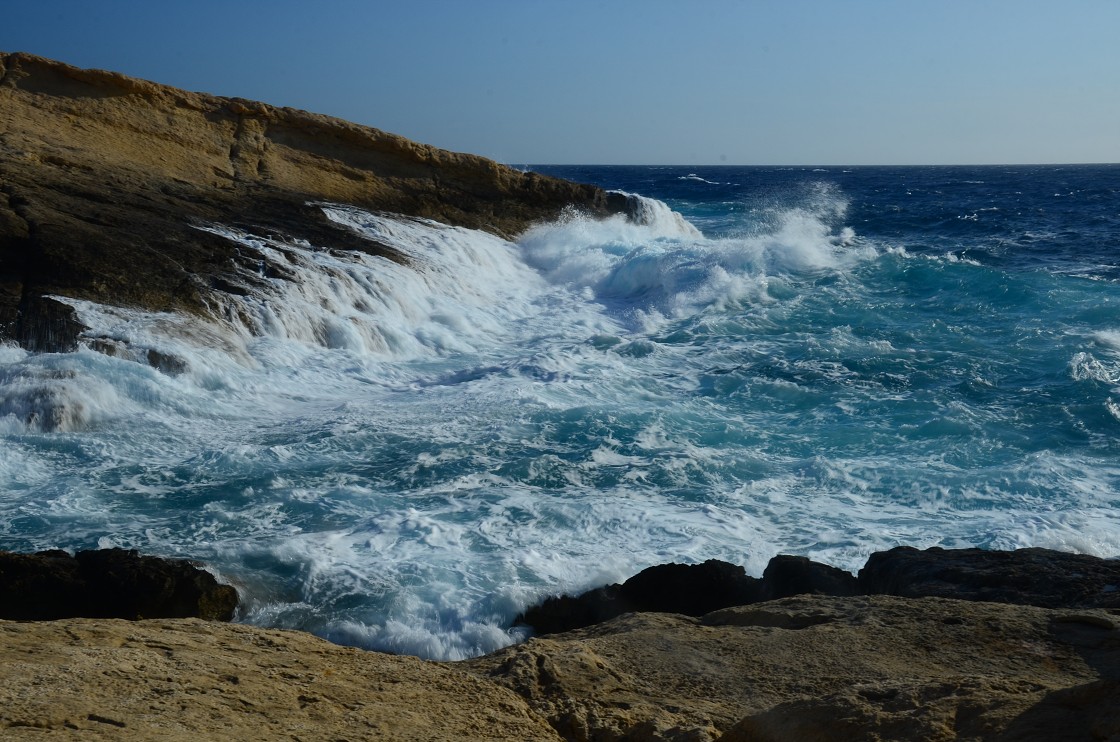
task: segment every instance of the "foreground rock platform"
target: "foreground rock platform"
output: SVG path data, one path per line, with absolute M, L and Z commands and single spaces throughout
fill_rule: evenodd
M 821 740 L 1095 739 L 1120 734 L 1120 615 L 1103 610 L 1065 611 L 931 598 L 805 596 L 720 610 L 698 618 L 656 613 L 627 615 L 598 626 L 529 642 L 465 664 L 519 692 L 568 739 Z
M 68 305 L 50 298 L 58 296 L 155 311 L 177 311 L 209 316 L 215 298 L 255 271 L 258 260 L 243 255 L 231 242 L 196 227 L 218 223 L 332 249 L 357 250 L 403 261 L 399 253 L 329 222 L 314 202 L 336 202 L 515 236 L 537 221 L 552 220 L 569 206 L 597 216 L 625 210 L 625 197 L 612 196 L 597 188 L 516 170 L 477 156 L 449 152 L 382 131 L 322 115 L 247 100 L 194 93 L 105 71 L 81 69 L 30 54 L 0 52 L 0 340 L 13 340 L 34 351 L 72 351 L 83 328 Z
M 590 628 L 538 639 L 463 663 L 434 663 L 335 646 L 309 635 L 188 619 L 132 622 L 82 619 L 28 623 L 0 622 L 0 739 L 213 740 L 237 738 L 323 740 L 649 740 L 751 742 L 786 740 L 1120 740 L 1120 612 L 1100 609 L 1066 610 L 933 598 L 799 596 L 716 611 L 697 618 L 665 613 L 627 614 Z
M 557 740 L 556 732 L 514 692 L 454 667 L 340 647 L 306 634 L 187 619 L 142 621 L 72 619 L 63 621 L 31 623 L 0 622 L 0 738 L 7 740 L 462 740 L 479 739 Z

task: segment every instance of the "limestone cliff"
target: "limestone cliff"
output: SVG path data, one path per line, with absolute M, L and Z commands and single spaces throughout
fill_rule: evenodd
M 310 202 L 328 201 L 428 218 L 511 236 L 536 221 L 554 218 L 569 204 L 594 215 L 618 210 L 619 204 L 599 189 L 511 169 L 481 157 L 445 151 L 378 130 L 321 115 L 244 100 L 194 93 L 103 71 L 82 69 L 23 53 L 0 53 L 0 339 L 13 339 L 32 349 L 64 350 L 72 346 L 78 327 L 67 306 L 41 298 L 51 294 L 160 311 L 206 312 L 208 293 L 223 290 L 224 278 L 240 259 L 236 249 L 221 238 L 193 228 L 199 223 L 218 222 L 303 239 L 320 246 L 387 254 L 391 251 L 330 224 Z

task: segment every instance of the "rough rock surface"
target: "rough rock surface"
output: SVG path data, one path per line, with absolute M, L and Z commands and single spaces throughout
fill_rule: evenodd
M 888 551 L 872 554 L 859 574 L 860 589 L 867 594 L 887 594 L 911 597 L 936 596 L 1053 607 L 1087 607 L 1120 608 L 1120 559 L 1105 560 L 1094 557 L 1038 548 L 1001 551 L 932 548 L 920 550 L 909 547 L 897 547 Z
M 629 612 L 666 612 L 697 616 L 724 607 L 756 602 L 762 598 L 761 580 L 747 576 L 743 567 L 716 560 L 709 560 L 699 565 L 666 564 L 650 567 L 622 583 L 597 588 L 578 596 L 559 596 L 546 599 L 542 604 L 532 607 L 516 619 L 533 627 L 537 634 L 544 635 L 590 626 Z
M 449 666 L 336 646 L 309 635 L 188 619 L 133 622 L 77 619 L 37 623 L 0 623 L 0 738 L 7 740 L 487 740 L 555 740 L 558 736 L 524 701 L 505 688 Z
M 331 117 L 249 101 L 193 93 L 104 71 L 82 69 L 27 54 L 0 52 L 0 339 L 14 339 L 31 350 L 72 350 L 81 327 L 68 306 L 47 297 L 54 295 L 159 311 L 209 312 L 214 293 L 232 289 L 228 280 L 248 258 L 222 237 L 196 229 L 199 224 L 222 223 L 338 249 L 359 250 L 400 259 L 394 252 L 332 224 L 312 202 L 339 202 L 515 236 L 533 222 L 554 218 L 569 204 L 596 215 L 623 210 L 626 204 L 598 189 L 508 168 L 480 157 L 452 153 Z
M 0 619 L 43 620 L 77 617 L 134 619 L 195 617 L 212 620 L 230 621 L 238 604 L 238 595 L 232 586 L 219 584 L 213 575 L 185 560 L 168 560 L 122 549 L 85 550 L 74 555 L 58 550 L 27 554 L 0 552 Z
M 1120 613 L 1101 610 L 1066 611 L 930 598 L 803 596 L 716 611 L 699 619 L 658 613 L 630 614 L 597 626 L 528 642 L 463 664 L 517 691 L 566 738 L 576 740 L 711 740 L 764 742 L 770 740 L 869 740 L 1120 739 Z
M 663 612 L 697 616 L 722 608 L 801 594 L 848 596 L 861 594 L 856 577 L 845 571 L 798 556 L 778 555 L 770 561 L 761 579 L 747 576 L 743 567 L 718 560 L 708 560 L 699 565 L 665 564 L 650 567 L 622 583 L 597 588 L 577 596 L 555 596 L 529 608 L 517 620 L 531 626 L 539 636 L 590 626 L 629 612 Z
M 399 739 L 766 741 L 773 740 L 1120 740 L 1120 612 L 1099 609 L 1065 610 L 930 598 L 800 596 L 717 611 L 700 618 L 658 613 L 629 614 L 591 628 L 529 641 L 482 658 L 458 663 L 436 663 L 339 647 L 306 634 L 187 619 L 132 622 L 106 619 L 73 619 L 48 622 L 0 622 L 0 738 L 18 740 L 105 739 L 123 740 L 250 739 L 356 740 Z
M 660 611 L 695 616 L 717 609 L 802 594 L 842 596 L 869 595 L 892 595 L 908 597 L 939 597 L 1053 607 L 1120 608 L 1120 561 L 1037 548 L 1008 551 L 900 547 L 872 554 L 858 577 L 840 569 L 797 556 L 779 555 L 771 559 L 760 580 L 747 576 L 742 567 L 713 559 L 698 565 L 668 564 L 651 567 L 622 583 L 597 588 L 580 595 L 550 597 L 517 617 L 542 635 L 586 627 L 628 612 Z
M 699 617 L 657 612 L 629 613 L 588 628 L 539 638 L 463 663 L 434 663 L 338 647 L 304 634 L 184 619 L 129 622 L 91 618 L 22 623 L 0 622 L 0 739 L 227 739 L 249 734 L 252 738 L 349 739 L 646 740 L 752 742 L 772 740 L 1120 740 L 1120 608 L 1047 608 L 955 599 L 804 594 L 709 612 Z M 777 570 L 808 578 L 808 587 L 834 583 L 835 575 L 806 561 L 782 559 Z M 688 571 L 658 570 L 677 582 Z
M 786 555 L 779 555 L 772 558 L 764 571 L 762 579 L 763 599 L 769 600 L 803 594 L 815 594 L 839 596 L 852 596 L 862 594 L 856 577 L 845 571 L 833 566 L 811 561 L 805 557 Z

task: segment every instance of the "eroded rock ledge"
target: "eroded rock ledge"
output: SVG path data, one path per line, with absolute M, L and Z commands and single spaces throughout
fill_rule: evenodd
M 222 223 L 339 249 L 359 250 L 401 259 L 391 251 L 329 222 L 311 202 L 327 201 L 427 218 L 512 236 L 536 221 L 553 219 L 568 205 L 599 216 L 625 209 L 625 201 L 592 187 L 511 169 L 477 156 L 449 152 L 335 118 L 247 100 L 193 93 L 100 70 L 86 70 L 27 54 L 0 52 L 0 340 L 13 339 L 32 350 L 69 350 L 81 329 L 68 306 L 43 297 L 55 295 L 152 310 L 206 313 L 210 293 L 223 290 L 242 257 L 230 242 L 194 228 L 199 223 Z
M 7 739 L 228 739 L 240 735 L 311 740 L 649 740 L 747 742 L 798 740 L 1120 740 L 1120 562 L 1035 549 L 1006 552 L 901 548 L 873 555 L 858 577 L 796 557 L 778 557 L 756 585 L 761 602 L 712 610 L 695 617 L 667 612 L 624 613 L 600 624 L 539 638 L 463 663 L 436 663 L 339 647 L 305 634 L 194 620 L 133 622 L 79 619 L 28 623 L 0 622 L 0 735 Z M 717 562 L 701 566 L 692 588 L 683 564 L 654 568 L 636 583 L 652 595 L 685 592 L 699 611 L 729 589 L 740 597 L 737 571 Z M 958 598 L 820 594 L 857 589 L 864 583 L 911 594 L 957 592 Z M 991 599 L 1063 604 L 1049 607 L 996 603 Z

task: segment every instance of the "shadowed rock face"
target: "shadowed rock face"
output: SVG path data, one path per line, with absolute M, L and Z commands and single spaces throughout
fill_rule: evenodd
M 699 565 L 667 564 L 650 567 L 622 583 L 597 588 L 581 595 L 552 597 L 526 611 L 517 619 L 531 626 L 541 635 L 561 632 L 596 624 L 629 612 L 667 612 L 698 616 L 720 608 L 755 602 L 762 598 L 760 580 L 747 576 L 743 567 L 716 560 L 709 560 Z
M 52 620 L 74 617 L 135 619 L 196 617 L 212 620 L 231 620 L 239 598 L 233 586 L 219 584 L 212 575 L 186 561 L 161 559 L 122 549 L 80 551 L 74 556 L 58 550 L 27 554 L 0 552 L 0 620 Z
M 719 609 L 804 594 L 835 596 L 888 595 L 914 598 L 935 597 L 1059 608 L 1097 608 L 1120 609 L 1120 561 L 1035 548 L 1006 551 L 897 548 L 872 554 L 857 577 L 840 569 L 797 556 L 779 555 L 770 560 L 761 580 L 747 576 L 742 567 L 713 559 L 698 565 L 666 564 L 648 568 L 623 583 L 597 588 L 580 595 L 551 597 L 526 611 L 517 619 L 533 627 L 539 636 L 591 626 L 628 612 L 665 612 L 697 616 Z
M 534 222 L 556 218 L 568 205 L 598 216 L 626 209 L 625 198 L 592 187 L 518 171 L 477 156 L 448 152 L 381 131 L 321 115 L 244 100 L 193 93 L 108 72 L 80 69 L 31 55 L 0 53 L 0 336 L 36 350 L 69 350 L 81 329 L 66 305 L 42 298 L 51 294 L 158 311 L 176 310 L 205 314 L 211 292 L 219 291 L 240 258 L 234 246 L 218 236 L 199 231 L 194 225 L 216 222 L 306 240 L 318 246 L 370 252 L 400 259 L 388 249 L 332 224 L 310 202 L 327 201 L 427 218 L 513 237 Z
M 888 551 L 872 554 L 859 574 L 860 587 L 864 593 L 917 597 L 927 596 L 1031 605 L 1054 608 L 1068 607 L 1120 608 L 1120 560 L 1111 560 L 1038 548 L 1001 551 L 974 549 L 947 550 L 936 547 L 924 550 L 907 547 L 897 547 Z

